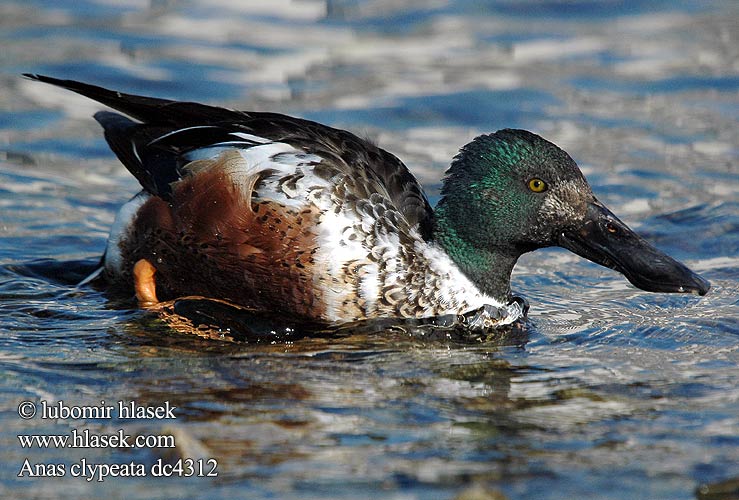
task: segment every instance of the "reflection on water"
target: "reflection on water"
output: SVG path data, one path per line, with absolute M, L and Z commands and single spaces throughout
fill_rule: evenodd
M 739 460 L 739 222 L 737 8 L 735 2 L 547 2 L 469 1 L 392 3 L 384 1 L 168 2 L 38 2 L 0 4 L 1 69 L 0 114 L 0 323 L 2 495 L 9 498 L 109 497 L 144 498 L 453 498 L 478 488 L 511 498 L 732 498 Z M 648 239 L 710 279 L 714 288 L 704 297 L 649 294 L 634 289 L 620 276 L 558 249 L 524 255 L 515 272 L 513 285 L 532 305 L 526 328 L 493 338 L 465 338 L 432 329 L 348 328 L 335 337 L 297 336 L 280 343 L 231 343 L 176 333 L 152 315 L 92 287 L 73 286 L 95 267 L 116 209 L 137 191 L 136 181 L 114 160 L 91 117 L 96 105 L 71 94 L 17 78 L 24 71 L 78 79 L 132 92 L 294 114 L 350 129 L 375 140 L 405 160 L 435 201 L 442 172 L 459 146 L 477 134 L 505 127 L 532 128 L 561 146 L 577 160 L 600 198 Z M 24 458 L 37 462 L 154 463 L 179 457 L 218 459 L 219 478 L 118 478 L 88 482 L 81 478 L 33 479 L 16 477 Z M 55 421 L 18 418 L 17 405 L 25 399 L 99 405 L 101 400 L 177 405 L 176 421 Z M 77 427 L 104 432 L 175 435 L 177 449 L 22 449 L 16 434 L 60 434 Z

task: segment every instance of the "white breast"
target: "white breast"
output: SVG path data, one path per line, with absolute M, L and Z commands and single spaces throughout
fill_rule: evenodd
M 115 275 L 121 275 L 123 271 L 122 267 L 123 263 L 120 245 L 123 240 L 127 238 L 132 224 L 140 208 L 151 196 L 143 190 L 122 206 L 116 216 L 108 238 L 104 259 L 104 265 L 107 271 Z

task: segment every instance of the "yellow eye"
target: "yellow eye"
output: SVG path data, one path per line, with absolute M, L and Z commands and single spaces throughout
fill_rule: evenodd
M 538 178 L 534 178 L 528 181 L 528 188 L 532 191 L 536 193 L 540 193 L 545 191 L 548 187 L 546 182 Z

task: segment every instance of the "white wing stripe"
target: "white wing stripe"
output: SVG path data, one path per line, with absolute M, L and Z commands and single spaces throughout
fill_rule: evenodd
M 220 127 L 208 125 L 202 126 L 195 126 L 174 130 L 154 139 L 147 144 L 148 147 L 171 136 L 179 133 L 191 130 L 204 129 L 209 129 L 220 128 Z
M 229 135 L 249 141 L 257 143 L 264 144 L 271 142 L 269 139 L 246 133 L 238 132 L 230 132 Z

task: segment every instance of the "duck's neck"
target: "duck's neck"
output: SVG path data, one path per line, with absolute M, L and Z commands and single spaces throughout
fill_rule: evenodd
M 478 247 L 472 238 L 463 236 L 458 229 L 459 223 L 454 221 L 448 214 L 444 203 L 440 203 L 435 210 L 435 221 L 433 239 L 441 246 L 470 281 L 477 286 L 480 291 L 504 303 L 508 302 L 511 298 L 510 281 L 512 271 L 520 254 L 509 249 L 495 246 Z

